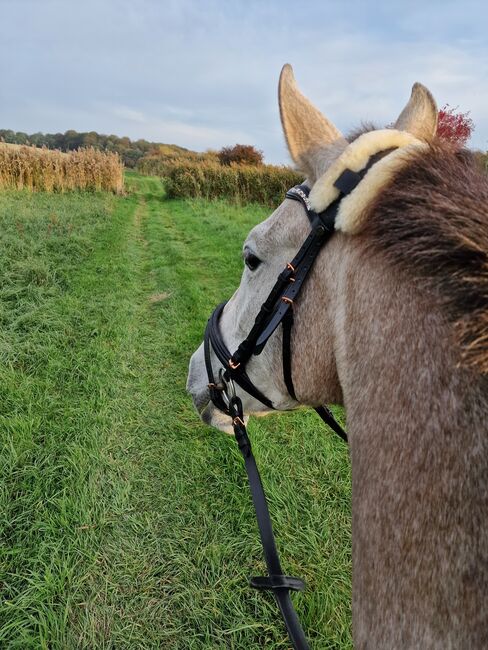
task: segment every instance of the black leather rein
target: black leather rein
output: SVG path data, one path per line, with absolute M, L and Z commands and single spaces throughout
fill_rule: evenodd
M 242 403 L 235 390 L 235 384 L 269 408 L 274 409 L 273 404 L 252 381 L 246 372 L 246 365 L 252 355 L 259 355 L 273 333 L 281 322 L 283 328 L 282 349 L 283 377 L 290 395 L 296 399 L 291 370 L 291 331 L 293 324 L 293 304 L 320 251 L 334 232 L 336 215 L 342 198 L 352 192 L 374 163 L 393 149 L 389 149 L 372 156 L 365 167 L 358 173 L 347 169 L 336 179 L 334 185 L 339 191 L 339 197 L 321 213 L 312 211 L 308 197 L 310 189 L 304 185 L 297 185 L 286 193 L 287 198 L 301 202 L 305 209 L 311 225 L 311 231 L 293 259 L 279 275 L 269 295 L 261 307 L 249 334 L 240 344 L 235 352 L 231 354 L 224 342 L 220 331 L 219 322 L 226 303 L 220 304 L 211 315 L 206 328 L 204 338 L 204 354 L 211 400 L 217 408 L 231 417 L 235 437 L 244 460 L 268 572 L 268 576 L 251 578 L 250 585 L 257 589 L 272 591 L 282 614 L 291 641 L 295 650 L 308 650 L 309 646 L 291 601 L 290 590 L 301 591 L 305 586 L 301 579 L 283 574 L 276 546 L 266 498 L 245 425 Z M 315 409 L 322 419 L 347 443 L 347 435 L 325 405 Z M 214 374 L 211 355 L 212 348 L 222 366 L 217 379 Z

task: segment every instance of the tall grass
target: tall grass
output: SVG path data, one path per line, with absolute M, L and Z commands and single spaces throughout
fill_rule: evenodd
M 226 198 L 241 204 L 255 202 L 270 206 L 275 205 L 280 202 L 289 188 L 303 181 L 303 176 L 292 169 L 288 167 L 265 165 L 254 166 L 240 165 L 225 166 L 209 161 L 202 162 L 187 160 L 160 161 L 159 165 L 153 158 L 152 162 L 140 161 L 139 170 L 143 173 L 148 173 L 160 175 L 164 180 L 168 198 L 201 198 L 205 199 Z
M 176 151 L 167 145 L 160 145 L 158 150 L 146 155 L 137 162 L 137 171 L 147 176 L 160 176 L 165 175 L 168 169 L 174 165 L 185 163 L 192 163 L 201 165 L 210 164 L 220 164 L 218 152 L 212 150 L 208 150 L 204 152 L 184 151 Z
M 26 189 L 34 191 L 62 192 L 79 189 L 86 190 L 106 190 L 119 193 L 123 190 L 123 167 L 118 154 L 101 152 L 93 148 L 88 148 L 66 153 L 33 147 L 0 144 L 0 189 Z

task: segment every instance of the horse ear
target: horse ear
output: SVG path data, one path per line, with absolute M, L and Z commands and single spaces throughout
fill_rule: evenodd
M 399 116 L 394 126 L 395 129 L 409 132 L 418 138 L 431 141 L 437 130 L 438 112 L 436 103 L 432 95 L 428 89 L 417 81 L 412 87 L 411 96 L 407 104 Z
M 282 69 L 279 82 L 279 104 L 281 120 L 289 152 L 294 162 L 305 172 L 314 175 L 315 170 L 314 159 L 319 151 L 328 145 L 342 138 L 340 131 L 315 108 L 297 87 L 291 65 L 287 64 Z

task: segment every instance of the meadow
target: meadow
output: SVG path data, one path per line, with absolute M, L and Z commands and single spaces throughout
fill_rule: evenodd
M 0 475 L 0 648 L 27 650 L 102 649 L 238 650 L 285 649 L 290 647 L 273 598 L 247 587 L 248 576 L 262 574 L 264 565 L 241 456 L 233 439 L 201 424 L 184 389 L 189 357 L 199 343 L 211 308 L 233 292 L 241 276 L 241 244 L 248 230 L 270 212 L 263 205 L 200 199 L 168 199 L 160 179 L 132 174 L 127 175 L 125 195 L 97 192 L 51 193 L 7 190 L 0 192 L 0 249 L 2 260 L 0 288 Z M 308 590 L 292 597 L 314 650 L 351 648 L 351 588 L 350 473 L 347 447 L 309 410 L 251 420 L 249 430 L 266 489 L 285 572 L 305 578 Z

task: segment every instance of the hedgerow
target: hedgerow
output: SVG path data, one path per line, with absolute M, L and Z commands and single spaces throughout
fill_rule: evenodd
M 289 167 L 266 165 L 253 166 L 247 165 L 238 165 L 224 166 L 217 163 L 206 161 L 202 162 L 189 160 L 161 161 L 158 165 L 154 160 L 147 165 L 142 160 L 137 169 L 143 173 L 161 176 L 165 184 L 168 198 L 195 198 L 212 199 L 223 198 L 242 204 L 250 202 L 255 202 L 271 206 L 275 205 L 282 200 L 286 191 L 294 185 L 303 181 L 303 176 Z

